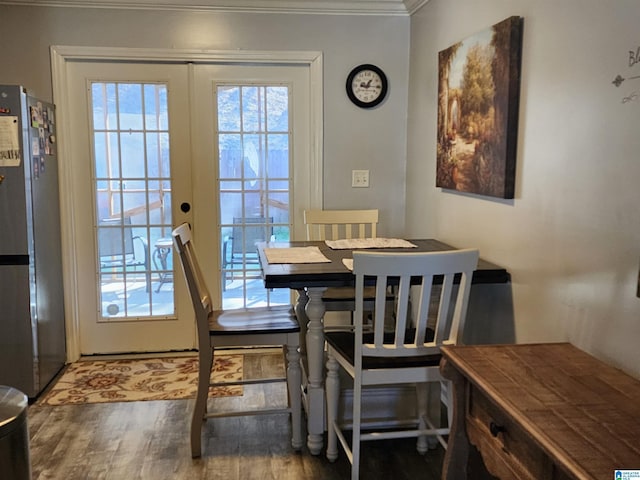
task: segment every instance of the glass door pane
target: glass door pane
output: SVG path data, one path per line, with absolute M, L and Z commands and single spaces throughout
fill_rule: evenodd
M 131 320 L 175 315 L 174 303 L 171 228 L 171 188 L 169 148 L 169 133 L 166 83 L 91 82 L 91 101 L 93 116 L 94 181 L 97 254 L 98 292 L 101 321 Z
M 263 285 L 255 244 L 262 241 L 288 241 L 290 237 L 290 203 L 291 181 L 290 169 L 291 159 L 290 145 L 291 131 L 289 111 L 290 94 L 288 85 L 234 85 L 217 85 L 217 125 L 220 217 L 222 308 L 246 307 L 290 303 L 290 293 L 285 290 L 267 291 Z

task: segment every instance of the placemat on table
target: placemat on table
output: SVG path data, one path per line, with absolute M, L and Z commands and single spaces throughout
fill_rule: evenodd
M 268 263 L 273 264 L 315 263 L 329 263 L 332 261 L 322 254 L 319 248 L 315 246 L 310 246 L 308 247 L 271 248 L 265 248 L 264 252 L 267 259 Z
M 403 239 L 393 238 L 363 238 L 359 239 L 352 239 L 330 240 L 325 241 L 326 245 L 333 249 L 373 249 L 396 248 L 418 248 L 415 244 Z

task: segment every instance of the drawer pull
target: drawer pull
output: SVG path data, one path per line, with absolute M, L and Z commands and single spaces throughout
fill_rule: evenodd
M 489 427 L 489 429 L 493 437 L 497 437 L 499 433 L 504 432 L 506 428 L 493 422 L 490 422 Z

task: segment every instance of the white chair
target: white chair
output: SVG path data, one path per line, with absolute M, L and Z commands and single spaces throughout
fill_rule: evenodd
M 201 456 L 201 431 L 203 422 L 208 418 L 231 416 L 267 414 L 288 412 L 291 418 L 292 438 L 292 447 L 297 450 L 302 449 L 301 408 L 301 378 L 299 346 L 299 325 L 291 307 L 285 306 L 230 310 L 213 310 L 211 297 L 207 289 L 197 262 L 189 226 L 185 223 L 176 228 L 172 233 L 175 247 L 178 253 L 194 307 L 197 326 L 199 358 L 198 386 L 191 424 L 191 451 L 194 458 Z M 286 378 L 274 378 L 211 383 L 211 374 L 214 363 L 215 348 L 227 347 L 273 346 L 281 345 L 286 349 L 287 369 Z M 209 387 L 228 385 L 240 385 L 275 382 L 287 381 L 289 405 L 282 408 L 258 409 L 239 411 L 214 412 L 208 413 L 207 402 Z
M 307 240 L 318 240 L 316 241 L 358 238 L 376 238 L 379 213 L 377 209 L 371 209 L 367 210 L 306 210 L 304 213 L 304 222 L 306 226 Z
M 377 209 L 367 210 L 308 210 L 304 212 L 304 222 L 306 226 L 307 240 L 316 241 L 358 238 L 376 238 L 379 213 Z M 353 312 L 355 308 L 355 290 L 351 287 L 333 287 L 327 289 L 322 296 L 326 311 L 344 311 Z M 370 289 L 365 289 L 365 298 L 370 300 L 369 305 L 372 310 L 375 292 Z M 389 300 L 393 300 L 392 295 Z
M 443 252 L 415 253 L 354 252 L 354 272 L 356 280 L 355 332 L 326 332 L 325 337 L 328 348 L 327 376 L 326 383 L 328 430 L 327 458 L 333 462 L 338 456 L 338 440 L 352 464 L 352 479 L 358 479 L 361 441 L 394 438 L 418 437 L 418 452 L 427 452 L 427 436 L 435 435 L 446 449 L 446 443 L 441 436 L 449 433 L 449 427 L 439 428 L 427 417 L 427 382 L 446 382 L 439 372 L 440 347 L 461 341 L 464 325 L 472 276 L 478 262 L 478 251 L 469 249 Z M 416 384 L 418 418 L 409 425 L 404 422 L 361 421 L 362 389 L 371 385 L 412 384 Z M 339 375 L 340 366 L 353 380 L 353 414 L 351 425 L 338 423 L 338 409 L 340 392 Z M 373 332 L 363 333 L 363 296 L 366 276 L 368 281 L 375 280 L 376 296 Z M 384 332 L 384 320 L 388 281 L 391 277 L 399 281 L 395 314 L 395 332 Z M 432 287 L 442 279 L 441 293 L 435 319 L 429 319 Z M 417 302 L 417 317 L 411 318 L 409 311 L 409 296 L 412 282 L 419 294 L 412 299 Z M 451 388 L 444 388 L 444 401 L 448 409 L 449 425 L 451 420 L 449 393 Z M 350 447 L 343 431 L 349 429 L 353 432 Z

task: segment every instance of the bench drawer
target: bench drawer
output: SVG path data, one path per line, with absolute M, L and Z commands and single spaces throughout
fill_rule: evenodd
M 506 417 L 503 412 L 475 387 L 471 386 L 468 398 L 466 423 L 469 440 L 480 452 L 488 471 L 500 478 L 515 478 L 525 480 L 536 480 L 560 478 L 553 475 L 554 468 L 548 457 L 518 425 Z

